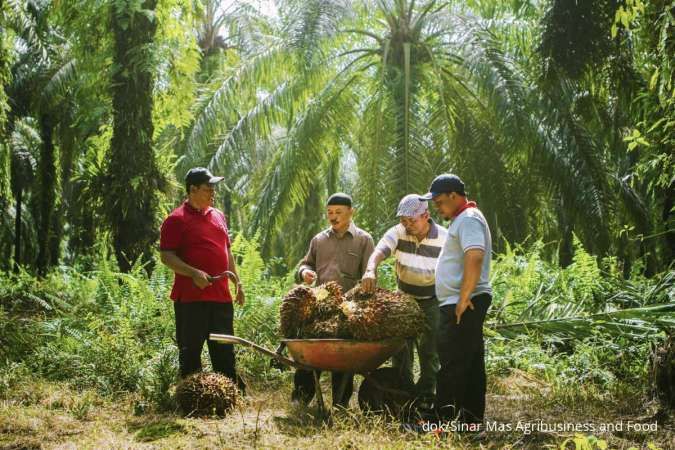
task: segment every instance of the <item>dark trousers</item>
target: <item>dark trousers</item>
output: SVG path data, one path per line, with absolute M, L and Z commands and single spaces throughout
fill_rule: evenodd
M 440 369 L 437 375 L 437 384 L 436 405 L 440 418 L 445 421 L 459 420 L 468 423 L 480 423 L 484 420 L 486 386 L 485 355 L 483 333 L 483 324 L 492 299 L 487 293 L 472 297 L 474 311 L 467 307 L 458 326 L 455 314 L 455 305 L 442 306 L 440 309 L 439 330 L 437 338 Z
M 353 374 L 341 372 L 331 372 L 331 376 L 333 405 L 339 405 L 346 408 L 353 393 Z M 305 403 L 309 403 L 315 394 L 315 379 L 312 371 L 308 370 L 297 369 L 294 376 L 294 388 L 292 394 L 292 399 L 301 401 Z M 345 377 L 347 378 L 345 388 L 341 399 L 337 399 L 340 385 Z M 320 378 L 321 371 L 316 371 Z
M 233 334 L 233 303 L 195 302 L 190 303 L 175 301 L 174 305 L 176 329 L 176 339 L 179 349 L 179 361 L 181 378 L 193 373 L 201 371 L 201 354 L 204 342 L 207 341 L 208 348 L 213 370 L 223 374 L 236 382 L 235 359 L 233 344 L 224 344 L 208 341 L 209 333 Z

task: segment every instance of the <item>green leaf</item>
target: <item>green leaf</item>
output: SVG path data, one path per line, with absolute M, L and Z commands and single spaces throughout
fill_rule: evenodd
M 659 72 L 659 68 L 657 67 L 652 75 L 650 79 L 649 85 L 649 89 L 653 91 L 656 87 L 658 80 Z

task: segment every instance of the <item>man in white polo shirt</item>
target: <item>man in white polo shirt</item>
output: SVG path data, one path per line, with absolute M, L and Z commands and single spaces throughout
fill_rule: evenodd
M 413 375 L 414 347 L 416 347 L 420 363 L 420 377 L 416 385 L 416 395 L 425 403 L 432 403 L 435 394 L 436 374 L 440 368 L 436 346 L 436 335 L 439 313 L 438 303 L 435 296 L 435 273 L 437 260 L 446 237 L 447 231 L 430 219 L 427 201 L 421 200 L 418 194 L 409 194 L 400 201 L 397 211 L 400 223 L 389 229 L 381 239 L 370 257 L 362 281 L 362 289 L 367 292 L 373 291 L 376 284 L 377 266 L 389 256 L 395 257 L 397 281 L 399 290 L 416 298 L 425 315 L 427 327 L 417 339 L 411 340 L 403 350 L 393 358 L 394 367 L 398 368 L 403 379 L 413 385 Z
M 446 241 L 439 256 L 436 271 L 436 293 L 440 307 L 440 316 L 437 341 L 441 368 L 437 375 L 436 409 L 441 419 L 450 421 L 455 419 L 472 426 L 472 430 L 479 431 L 484 419 L 486 384 L 483 325 L 492 297 L 489 275 L 491 252 L 491 236 L 487 221 L 475 203 L 467 200 L 464 184 L 460 178 L 451 174 L 444 174 L 434 178 L 429 191 L 422 199 L 431 199 L 442 217 L 451 220 Z

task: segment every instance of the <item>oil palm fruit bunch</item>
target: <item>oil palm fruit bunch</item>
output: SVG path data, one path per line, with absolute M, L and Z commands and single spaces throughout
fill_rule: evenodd
M 306 323 L 302 328 L 300 335 L 304 338 L 350 338 L 349 332 L 347 327 L 346 318 L 342 312 L 340 306 L 344 300 L 342 289 L 337 282 L 331 281 L 312 289 L 316 300 L 313 316 Z
M 418 335 L 424 328 L 424 316 L 422 310 L 413 298 L 399 292 L 393 292 L 378 288 L 371 294 L 365 294 L 357 287 L 346 294 L 347 300 L 342 305 L 342 310 L 346 317 L 349 330 L 354 338 L 360 340 L 377 340 L 402 337 L 412 337 Z
M 341 313 L 333 317 L 319 321 L 315 321 L 303 327 L 301 334 L 303 338 L 335 338 L 348 339 L 352 338 L 348 325 L 346 317 Z
M 280 330 L 282 335 L 286 338 L 300 338 L 301 330 L 315 314 L 317 300 L 313 290 L 305 286 L 297 286 L 287 293 L 287 295 L 283 298 L 280 309 Z
M 291 290 L 284 298 L 281 305 L 281 334 L 287 338 L 333 338 L 369 340 L 417 336 L 424 326 L 424 316 L 416 301 L 405 294 L 379 289 L 370 294 L 362 292 L 359 285 L 343 295 L 341 287 L 335 282 L 329 282 L 314 288 L 299 286 Z
M 342 289 L 337 282 L 331 281 L 313 289 L 316 300 L 316 306 L 313 319 L 315 320 L 322 321 L 334 318 L 335 315 L 341 315 L 342 313 L 340 306 L 344 300 Z
M 344 299 L 343 292 L 341 287 L 338 283 L 334 281 L 329 282 L 325 283 L 316 288 L 316 291 L 320 290 L 324 290 L 328 292 L 330 298 L 334 299 L 334 301 L 338 301 L 340 304 Z
M 224 416 L 237 404 L 238 398 L 238 391 L 236 385 L 231 379 L 224 375 L 218 373 L 204 372 L 198 372 L 187 377 L 180 381 L 176 388 L 175 396 L 178 404 L 183 412 L 188 415 L 199 416 Z

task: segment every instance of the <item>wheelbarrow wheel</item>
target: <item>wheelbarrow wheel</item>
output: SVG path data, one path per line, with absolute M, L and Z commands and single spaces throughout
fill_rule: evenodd
M 388 413 L 394 416 L 400 415 L 413 399 L 414 385 L 409 381 L 404 380 L 400 375 L 398 369 L 388 367 L 378 369 L 368 374 L 360 386 L 358 394 L 358 400 L 360 409 L 365 412 L 380 414 Z

